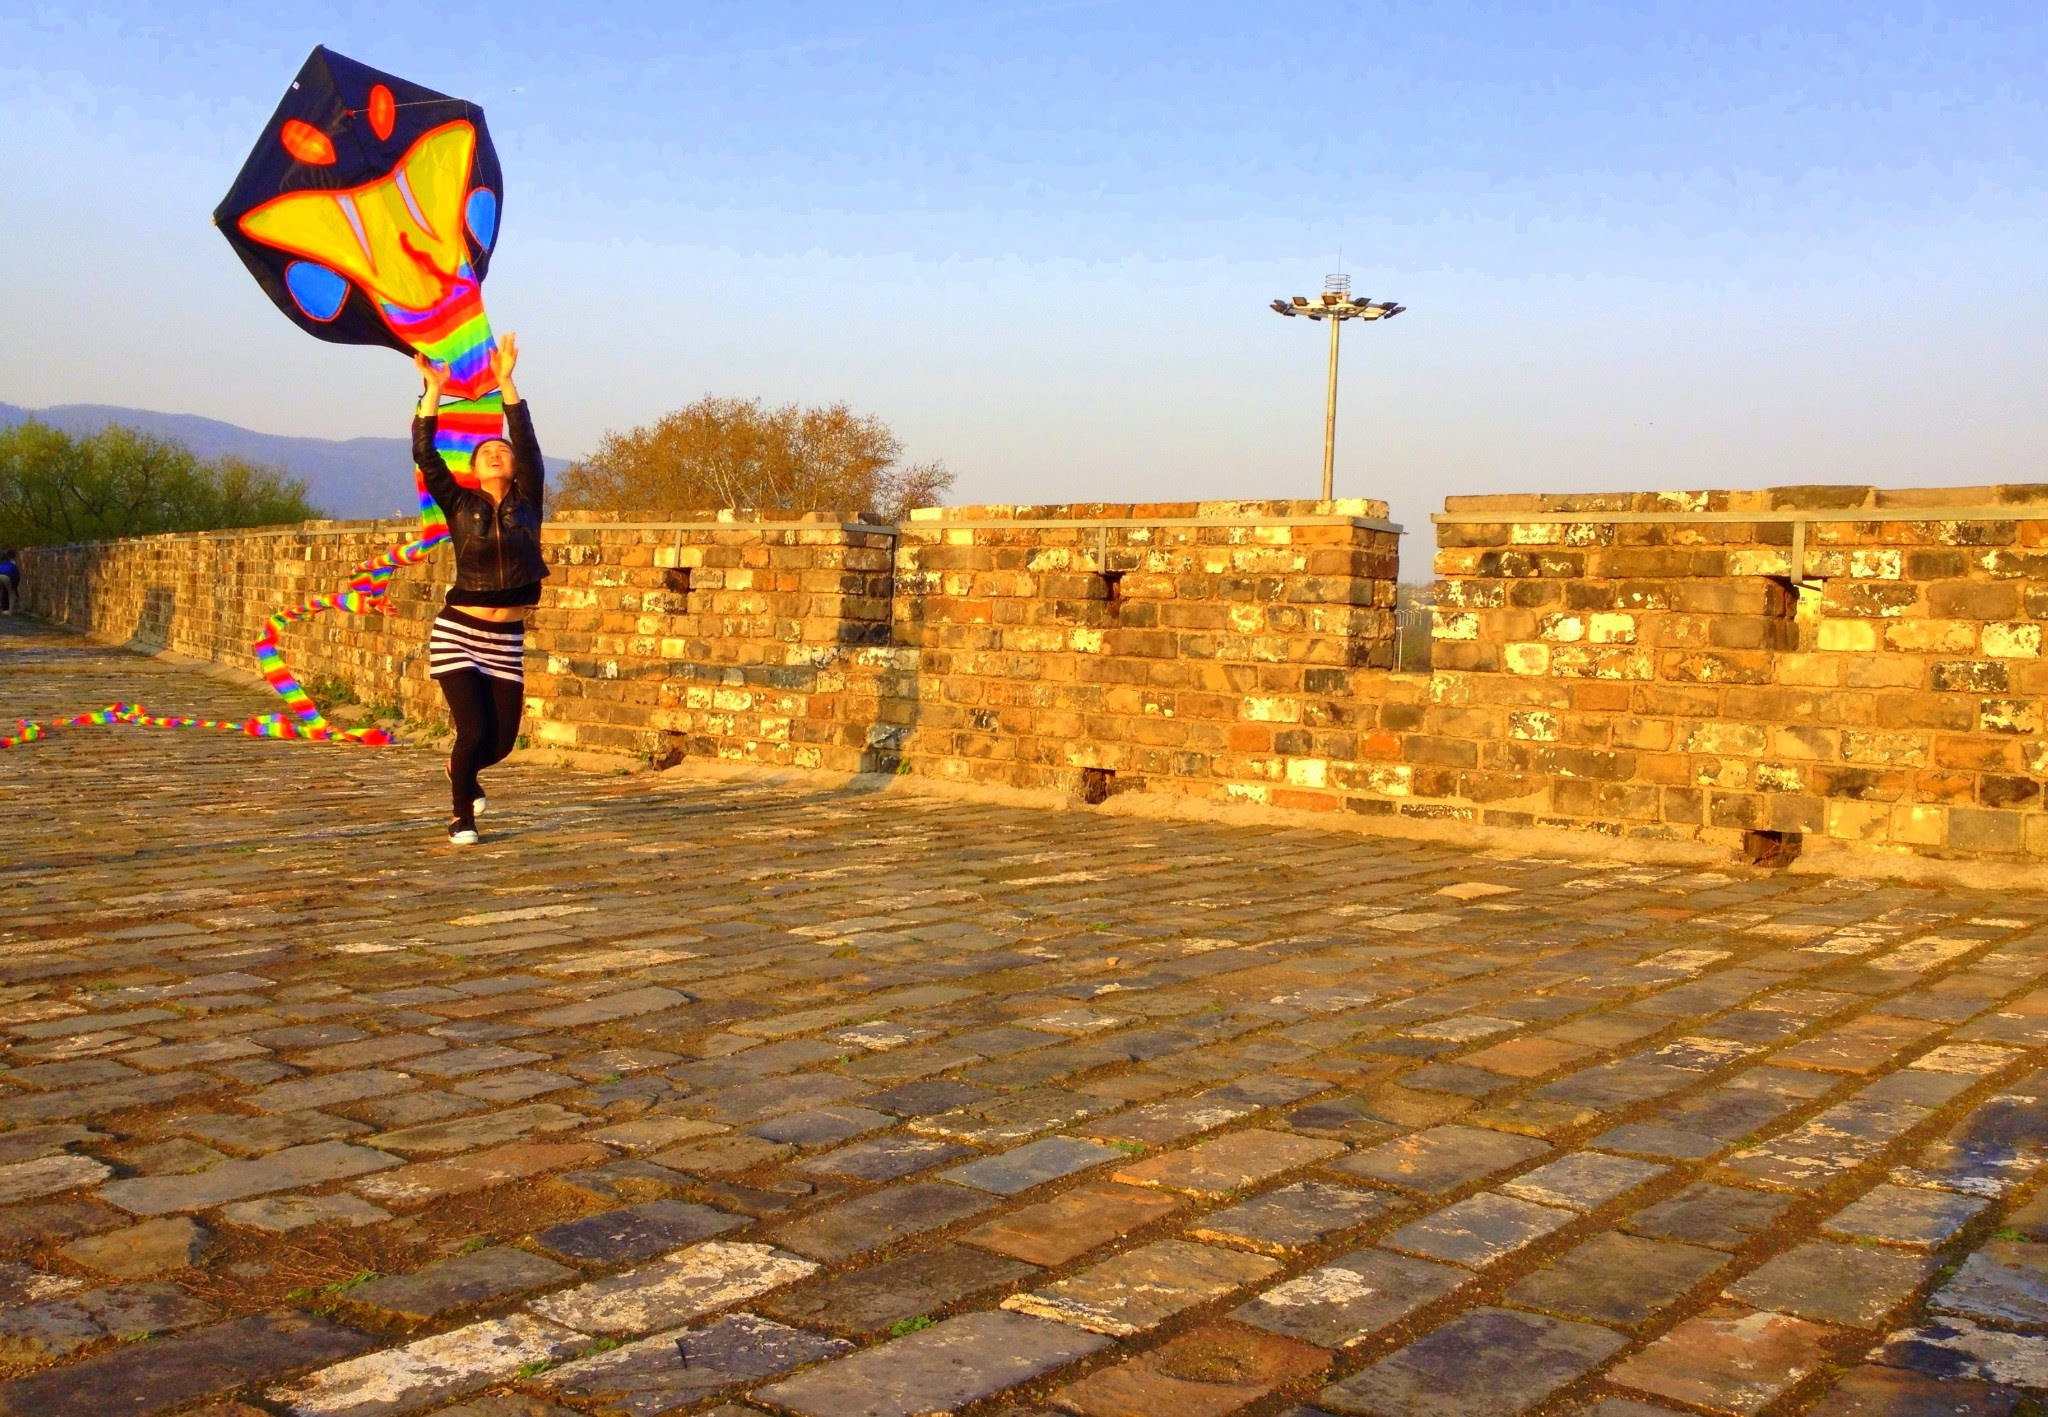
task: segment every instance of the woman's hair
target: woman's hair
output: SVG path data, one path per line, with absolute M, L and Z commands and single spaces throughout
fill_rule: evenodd
M 490 437 L 479 442 L 471 451 L 471 463 L 472 469 L 476 468 L 481 453 L 484 448 L 494 443 L 505 447 L 509 459 L 513 457 L 514 453 L 509 440 L 502 437 Z

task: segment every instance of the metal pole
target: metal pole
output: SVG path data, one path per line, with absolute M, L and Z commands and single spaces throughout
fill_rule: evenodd
M 1322 499 L 1327 502 L 1333 499 L 1334 449 L 1336 424 L 1339 354 L 1339 334 L 1342 322 L 1333 311 L 1330 316 L 1331 337 L 1322 486 Z

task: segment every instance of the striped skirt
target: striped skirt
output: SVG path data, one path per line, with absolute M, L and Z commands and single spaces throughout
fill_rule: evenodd
M 491 678 L 523 683 L 524 622 L 498 623 L 468 615 L 453 607 L 444 607 L 434 621 L 429 639 L 430 675 L 435 678 L 471 670 Z

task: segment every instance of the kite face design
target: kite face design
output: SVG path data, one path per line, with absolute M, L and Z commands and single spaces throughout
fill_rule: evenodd
M 487 392 L 491 338 L 480 290 L 500 225 L 503 180 L 480 108 L 370 68 L 320 47 L 309 56 L 214 216 L 216 224 L 277 307 L 305 331 L 325 340 L 422 351 L 451 369 L 450 393 L 474 401 Z

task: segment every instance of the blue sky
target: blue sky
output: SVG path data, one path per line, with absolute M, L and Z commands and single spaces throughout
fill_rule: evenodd
M 485 104 L 507 176 L 505 227 L 487 293 L 496 324 L 520 331 L 544 444 L 565 455 L 707 392 L 854 403 L 959 473 L 956 501 L 1312 495 L 1320 462 L 1323 331 L 1265 309 L 1344 263 L 1361 293 L 1402 300 L 1411 313 L 1347 337 L 1338 491 L 1388 497 L 1415 531 L 1445 493 L 1873 481 L 1904 485 L 2048 479 L 2048 9 L 2037 4 L 1403 5 L 1077 3 L 958 5 L 349 4 L 59 5 L 15 2 L 0 28 L 0 401 L 121 403 L 225 418 L 269 431 L 344 436 L 398 431 L 414 385 L 398 355 L 310 341 L 269 307 L 206 220 L 279 94 L 314 42 Z

